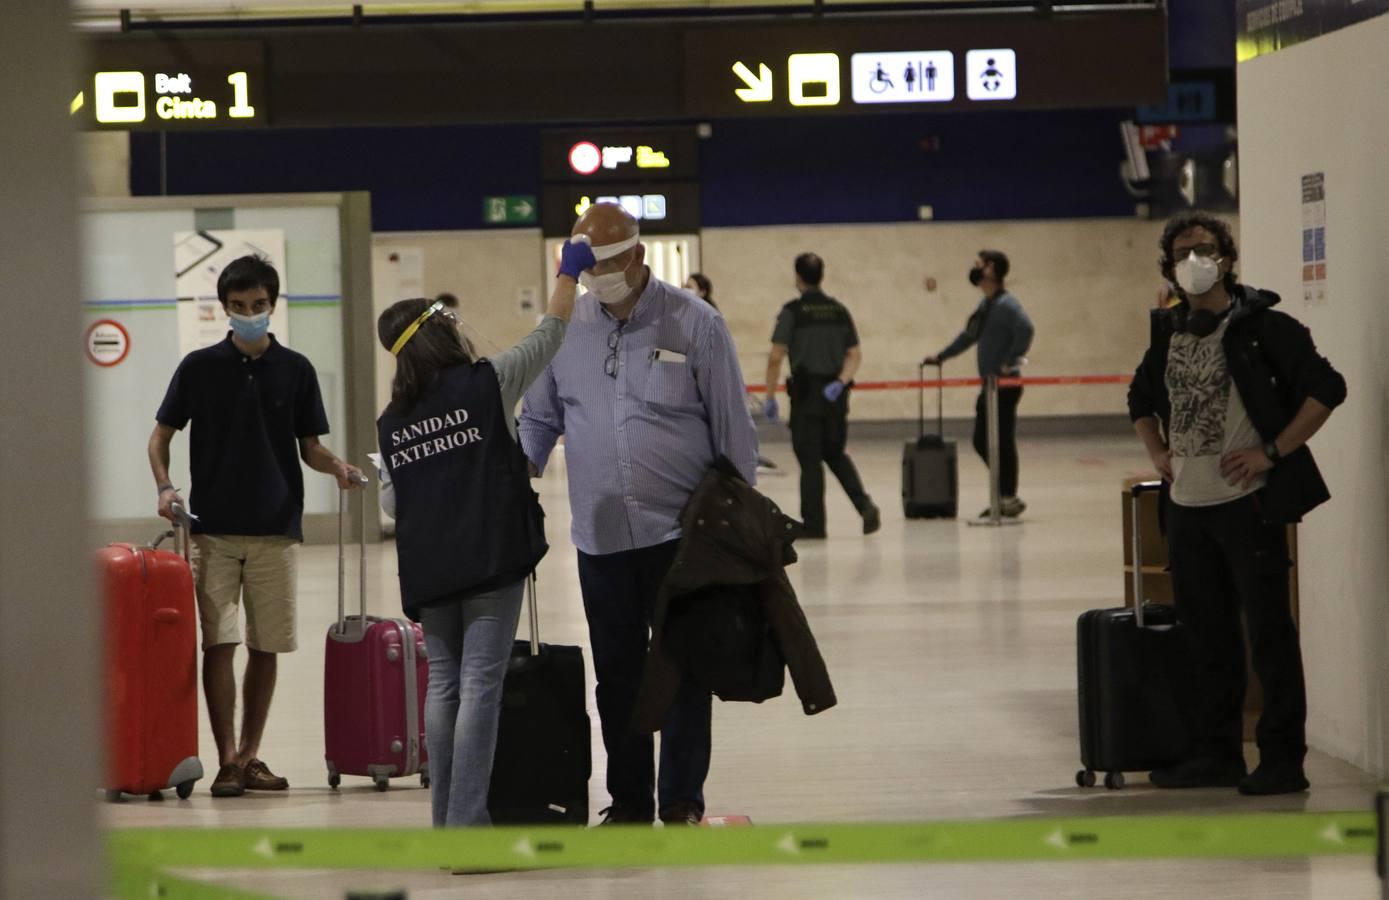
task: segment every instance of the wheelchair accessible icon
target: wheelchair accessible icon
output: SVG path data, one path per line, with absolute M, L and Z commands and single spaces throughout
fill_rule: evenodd
M 882 103 L 947 102 L 954 99 L 954 57 L 950 51 L 908 51 L 854 54 L 851 60 L 854 103 Z

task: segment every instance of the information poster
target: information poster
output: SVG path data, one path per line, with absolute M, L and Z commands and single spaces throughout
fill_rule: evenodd
M 1304 301 L 1310 304 L 1319 305 L 1327 301 L 1327 264 L 1325 180 L 1324 172 L 1301 176 L 1302 199 L 1302 278 Z
M 223 341 L 231 326 L 218 298 L 217 281 L 224 268 L 234 260 L 247 255 L 259 256 L 276 268 L 280 278 L 279 298 L 271 317 L 270 331 L 280 343 L 288 345 L 289 338 L 287 297 L 288 293 L 284 231 L 277 229 L 257 230 L 203 230 L 174 233 L 174 259 L 180 343 L 180 354 L 185 354 Z

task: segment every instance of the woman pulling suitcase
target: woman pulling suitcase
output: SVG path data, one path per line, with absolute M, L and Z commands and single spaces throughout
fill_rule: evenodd
M 525 581 L 547 550 L 538 498 L 529 483 L 528 465 L 516 439 L 513 411 L 528 387 L 543 373 L 561 345 L 573 308 L 578 276 L 596 262 L 587 243 L 565 243 L 559 275 L 544 319 L 528 337 L 491 360 L 479 359 L 459 331 L 457 318 L 440 302 L 414 298 L 394 304 L 378 318 L 378 338 L 397 359 L 390 403 L 378 422 L 383 508 L 394 517 L 403 608 L 408 616 L 422 623 L 430 665 L 425 724 L 431 781 L 433 823 L 436 827 L 490 825 L 487 805 L 504 676 L 518 625 Z

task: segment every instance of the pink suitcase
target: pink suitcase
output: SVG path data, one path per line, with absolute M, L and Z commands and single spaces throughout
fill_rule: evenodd
M 365 614 L 366 580 L 365 502 L 362 503 L 360 545 L 360 613 L 354 617 L 345 615 L 345 553 L 344 510 L 346 498 L 340 498 L 339 523 L 338 622 L 329 628 L 326 640 L 324 696 L 325 700 L 325 757 L 329 785 L 336 790 L 343 774 L 372 777 L 378 790 L 387 790 L 391 778 L 419 774 L 422 786 L 429 787 L 427 756 L 424 739 L 424 707 L 428 666 L 422 627 L 405 619 L 385 619 Z

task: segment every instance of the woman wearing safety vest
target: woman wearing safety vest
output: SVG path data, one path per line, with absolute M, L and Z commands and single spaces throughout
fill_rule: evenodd
M 513 410 L 532 382 L 542 374 L 561 345 L 573 309 L 578 277 L 596 262 L 588 243 L 567 241 L 546 316 L 530 335 L 492 360 L 478 359 L 459 329 L 458 319 L 441 302 L 415 298 L 394 303 L 378 320 L 378 338 L 397 360 L 390 403 L 378 422 L 383 508 L 395 518 L 402 604 L 407 615 L 423 624 L 429 661 L 425 722 L 431 778 L 433 824 L 437 827 L 489 825 L 488 792 L 495 749 L 503 679 L 517 630 L 526 579 L 547 550 L 539 501 L 529 482 L 528 464 L 517 442 Z

